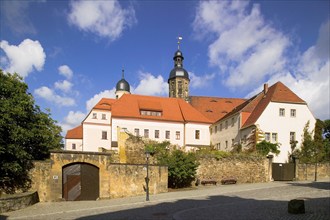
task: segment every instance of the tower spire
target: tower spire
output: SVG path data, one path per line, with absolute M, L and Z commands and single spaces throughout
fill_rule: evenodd
M 124 79 L 124 68 L 122 68 L 122 79 Z
M 178 45 L 178 51 L 180 48 L 180 44 L 183 38 L 181 37 L 183 36 L 179 36 L 177 37 L 178 41 L 177 43 Z

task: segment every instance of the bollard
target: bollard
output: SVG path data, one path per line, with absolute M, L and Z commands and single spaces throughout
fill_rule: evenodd
M 303 214 L 305 213 L 305 209 L 304 200 L 298 199 L 292 199 L 294 200 L 290 200 L 288 204 L 288 213 L 293 214 Z

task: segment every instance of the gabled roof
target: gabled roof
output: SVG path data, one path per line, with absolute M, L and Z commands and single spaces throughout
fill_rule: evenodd
M 111 107 L 112 105 L 116 100 L 117 99 L 103 98 L 93 107 L 93 109 L 106 110 L 111 110 Z
M 78 126 L 72 129 L 67 131 L 67 133 L 65 137 L 65 139 L 82 139 L 83 137 L 83 126 L 81 125 Z
M 191 96 L 190 99 L 190 104 L 201 113 L 206 117 L 212 121 L 213 123 L 220 119 L 226 115 L 230 112 L 236 107 L 240 105 L 246 101 L 246 99 L 234 98 L 225 98 L 211 97 L 195 96 Z
M 239 111 L 244 112 L 249 112 L 251 113 L 243 125 L 242 128 L 248 127 L 252 125 L 254 125 L 265 109 L 270 102 L 292 103 L 295 104 L 306 104 L 306 102 L 299 97 L 281 82 L 276 83 L 270 87 L 266 93 L 264 91 L 255 96 L 251 101 L 251 99 L 247 100 L 251 102 Z
M 175 98 L 159 97 L 128 94 L 124 94 L 123 96 L 111 105 L 112 117 L 123 118 L 145 119 L 152 120 L 166 121 L 183 122 L 183 123 L 190 122 L 194 122 L 211 124 L 212 122 L 189 104 L 181 99 Z M 142 115 L 140 110 L 149 111 L 154 111 L 161 112 L 161 115 Z

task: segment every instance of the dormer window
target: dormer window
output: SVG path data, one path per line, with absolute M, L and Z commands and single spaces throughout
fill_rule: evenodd
M 140 110 L 140 115 L 147 116 L 158 116 L 158 117 L 162 116 L 162 112 L 160 111 L 146 110 Z

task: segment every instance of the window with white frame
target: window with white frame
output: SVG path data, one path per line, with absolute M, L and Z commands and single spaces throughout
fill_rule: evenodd
M 139 129 L 137 128 L 134 129 L 134 134 L 135 136 L 139 136 L 140 134 L 139 133 Z
M 215 133 L 217 133 L 217 126 L 215 126 Z
M 92 116 L 93 119 L 97 119 L 97 113 L 93 113 Z
M 292 142 L 296 140 L 296 136 L 295 132 L 290 132 L 290 142 Z
M 225 121 L 225 129 L 229 128 L 228 127 L 228 121 Z
M 220 131 L 222 131 L 222 122 L 220 125 Z
M 180 131 L 176 131 L 176 140 L 180 140 Z
M 291 109 L 290 112 L 290 116 L 292 117 L 296 117 L 296 109 Z
M 200 138 L 200 130 L 195 130 L 195 139 L 199 140 Z
M 102 120 L 106 120 L 106 114 L 102 114 Z
M 159 136 L 159 130 L 155 130 L 155 138 L 157 138 L 158 140 Z
M 279 116 L 284 117 L 285 115 L 285 109 L 284 108 L 280 108 L 279 111 Z
M 76 144 L 74 143 L 72 143 L 72 150 L 75 150 L 76 148 Z
M 272 143 L 276 143 L 278 139 L 277 134 L 278 133 L 272 133 Z
M 166 139 L 170 139 L 170 131 L 166 131 L 165 133 L 165 137 Z
M 265 140 L 268 142 L 270 142 L 270 133 L 266 132 L 265 133 Z
M 144 129 L 144 136 L 145 138 L 149 138 L 149 129 Z
M 233 117 L 231 120 L 231 126 L 233 127 L 235 123 L 235 119 Z
M 105 140 L 107 139 L 107 131 L 102 131 L 102 139 Z

